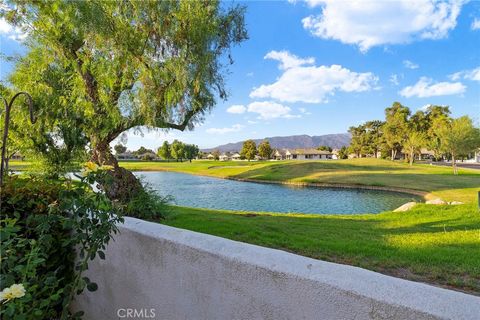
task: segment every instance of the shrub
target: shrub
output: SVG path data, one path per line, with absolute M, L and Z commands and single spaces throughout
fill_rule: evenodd
M 22 177 L 14 176 L 7 179 L 1 191 L 1 201 L 0 230 L 2 256 L 1 265 L 0 286 L 4 293 L 14 284 L 23 285 L 25 293 L 9 300 L 2 301 L 0 316 L 5 319 L 63 319 L 80 318 L 82 313 L 70 314 L 69 306 L 75 294 L 79 294 L 86 288 L 91 291 L 96 290 L 97 285 L 81 275 L 88 266 L 88 261 L 98 255 L 101 260 L 105 258 L 104 250 L 113 233 L 117 232 L 117 223 L 123 219 L 114 213 L 116 208 L 102 193 L 93 193 L 89 185 L 102 175 L 102 171 L 92 170 L 81 181 L 61 180 L 49 180 L 39 177 Z
M 167 205 L 173 198 L 169 196 L 163 197 L 159 195 L 153 190 L 146 185 L 143 190 L 139 192 L 131 199 L 127 205 L 122 208 L 122 212 L 124 215 L 148 220 L 157 219 L 163 219 L 165 216 L 168 209 Z

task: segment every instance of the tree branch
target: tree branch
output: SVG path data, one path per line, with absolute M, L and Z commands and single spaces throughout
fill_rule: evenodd
M 188 124 L 193 116 L 197 113 L 196 112 L 195 110 L 189 110 L 185 115 L 183 122 L 179 124 L 172 123 L 166 122 L 164 123 L 165 127 L 163 128 L 170 128 L 182 131 L 184 131 L 188 125 Z

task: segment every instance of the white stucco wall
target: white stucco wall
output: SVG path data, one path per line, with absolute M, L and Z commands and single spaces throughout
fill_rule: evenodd
M 391 277 L 359 268 L 316 260 L 284 252 L 130 218 L 126 218 L 125 224 L 120 227 L 121 232 L 109 246 L 106 252 L 106 260 L 95 260 L 89 264 L 88 276 L 100 286 L 97 292 L 87 292 L 78 297 L 74 308 L 86 311 L 84 319 L 309 319 L 480 319 L 480 297 L 465 294 L 432 286 Z M 127 309 L 135 309 L 144 316 L 135 318 L 132 310 L 127 318 Z

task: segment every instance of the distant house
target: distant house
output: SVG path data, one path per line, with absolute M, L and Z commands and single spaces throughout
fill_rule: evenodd
M 214 158 L 215 158 L 213 154 L 209 153 L 206 158 L 209 160 L 214 160 Z
M 432 151 L 425 148 L 421 148 L 419 156 L 419 160 L 433 160 L 435 156 L 435 153 Z
M 236 153 L 232 155 L 231 158 L 233 160 L 241 160 L 241 155 L 238 153 Z
M 227 154 L 223 154 L 219 156 L 219 160 L 222 161 L 226 161 L 230 160 L 230 158 Z
M 273 159 L 278 160 L 285 160 L 286 158 L 286 149 L 276 149 L 273 154 Z
M 472 163 L 480 163 L 480 149 L 478 150 L 471 155 L 470 156 L 465 162 Z
M 434 152 L 425 148 L 421 148 L 420 153 L 415 153 L 415 157 L 414 155 L 415 160 L 433 160 L 435 155 Z M 401 152 L 397 152 L 395 159 L 400 160 L 406 159 L 407 158 L 407 154 L 405 150 L 401 150 Z
M 340 149 L 333 149 L 332 152 L 332 159 L 339 159 L 339 155 Z
M 309 148 L 305 149 L 302 149 L 286 150 L 285 157 L 288 160 L 323 160 L 332 159 L 333 155 L 333 153 L 329 151 L 313 149 L 314 148 Z

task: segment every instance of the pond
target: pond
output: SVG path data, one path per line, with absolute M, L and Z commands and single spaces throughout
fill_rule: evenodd
M 329 188 L 305 187 L 245 182 L 208 177 L 172 172 L 136 172 L 143 182 L 148 184 L 162 196 L 169 195 L 174 196 L 174 203 L 182 206 L 215 209 L 220 209 L 250 211 L 264 211 L 288 213 L 340 214 L 377 213 L 394 209 L 409 201 L 422 201 L 422 197 L 403 193 L 376 190 Z

